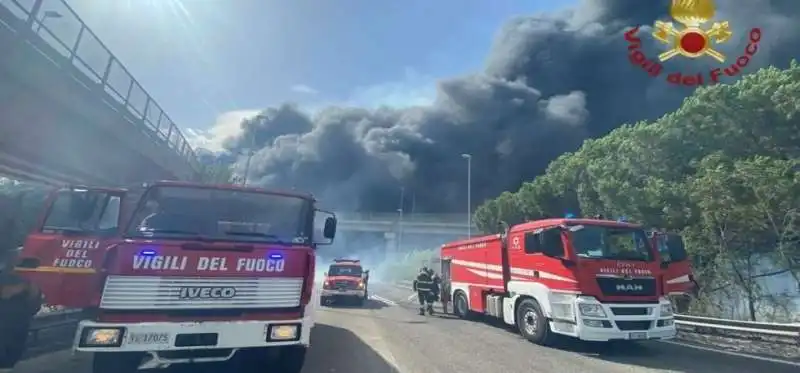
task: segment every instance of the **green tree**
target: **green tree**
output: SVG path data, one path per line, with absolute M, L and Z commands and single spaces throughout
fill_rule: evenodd
M 498 221 L 516 222 L 573 212 L 588 215 L 623 216 L 646 225 L 664 228 L 683 233 L 697 265 L 696 272 L 707 283 L 719 286 L 703 286 L 708 299 L 721 299 L 723 294 L 742 294 L 747 306 L 747 318 L 757 319 L 759 307 L 769 300 L 759 287 L 759 278 L 787 272 L 800 279 L 800 174 L 800 65 L 794 60 L 788 69 L 766 68 L 744 77 L 734 84 L 712 86 L 699 89 L 677 110 L 655 121 L 621 126 L 604 137 L 588 140 L 575 152 L 563 155 L 551 163 L 544 175 L 524 184 L 516 193 L 505 192 L 496 199 L 488 201 L 476 210 L 475 221 L 482 230 L 494 232 Z M 764 265 L 773 265 L 775 271 L 764 271 Z M 708 301 L 707 309 L 719 308 Z

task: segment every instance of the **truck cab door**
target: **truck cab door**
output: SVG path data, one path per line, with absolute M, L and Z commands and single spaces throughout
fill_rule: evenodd
M 107 248 L 119 239 L 121 226 L 121 212 L 126 190 L 120 189 L 73 187 L 60 189 L 51 193 L 37 227 L 28 235 L 18 259 L 16 271 L 37 285 L 42 290 L 47 304 L 75 308 L 91 307 L 97 301 L 93 299 L 99 292 L 92 289 L 101 286 L 101 269 Z
M 657 248 L 662 259 L 666 266 L 663 270 L 664 276 L 664 288 L 665 292 L 673 301 L 679 312 L 685 312 L 689 301 L 696 293 L 698 289 L 694 277 L 690 259 L 685 253 L 684 241 L 680 235 L 671 233 L 654 232 L 653 237 L 653 245 Z

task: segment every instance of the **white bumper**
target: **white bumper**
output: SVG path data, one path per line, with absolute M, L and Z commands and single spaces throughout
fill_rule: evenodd
M 568 335 L 588 341 L 632 340 L 673 339 L 677 333 L 672 313 L 662 313 L 662 305 L 670 305 L 666 300 L 658 304 L 600 303 L 592 299 L 573 298 L 573 304 L 569 307 L 562 303 L 562 307 L 558 307 L 558 296 L 551 297 L 551 309 L 556 312 L 551 313 L 552 318 L 550 322 L 551 330 L 557 333 Z M 589 304 L 593 308 L 598 307 L 602 309 L 603 313 L 588 315 L 581 311 L 581 304 Z M 647 314 L 637 315 L 631 315 L 625 309 L 630 311 L 648 309 Z M 563 312 L 558 318 L 558 310 Z
M 358 290 L 342 290 L 326 289 L 322 289 L 321 292 L 321 296 L 326 297 L 337 297 L 341 296 L 346 297 L 359 297 L 363 298 L 366 294 L 366 290 L 362 289 Z
M 230 349 L 294 345 L 303 345 L 308 346 L 310 342 L 310 333 L 314 323 L 313 317 L 307 316 L 302 319 L 288 320 L 231 321 L 209 322 L 155 322 L 133 323 L 102 323 L 91 321 L 80 321 L 74 340 L 74 350 L 84 352 L 143 352 L 172 351 L 202 349 Z M 91 347 L 83 345 L 84 330 L 88 332 L 92 328 L 124 328 L 122 339 L 118 346 Z M 217 334 L 215 345 L 191 346 L 176 346 L 176 340 L 179 335 L 203 333 Z M 298 324 L 299 332 L 299 337 L 293 340 L 277 341 L 268 341 L 271 326 Z

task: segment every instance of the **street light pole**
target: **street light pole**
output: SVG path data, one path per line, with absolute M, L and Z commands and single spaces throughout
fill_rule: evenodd
M 396 245 L 397 245 L 396 252 L 399 252 L 401 247 L 402 242 L 403 228 L 404 208 L 405 188 L 401 186 L 400 190 L 400 194 L 399 207 L 396 211 L 399 213 L 397 230 Z
M 255 138 L 253 134 L 250 137 L 251 142 L 250 147 L 247 151 L 247 157 L 243 179 L 242 186 L 247 186 L 248 177 L 252 158 L 255 153 Z
M 467 162 L 467 224 L 468 238 L 471 238 L 471 177 L 471 163 L 472 155 L 466 153 L 461 155 Z
M 251 161 L 254 154 L 254 151 L 250 150 L 248 150 L 247 159 L 246 161 L 245 168 L 242 185 L 245 186 L 247 185 Z

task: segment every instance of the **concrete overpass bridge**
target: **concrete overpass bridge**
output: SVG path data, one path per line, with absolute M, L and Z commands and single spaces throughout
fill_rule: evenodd
M 0 121 L 0 174 L 22 180 L 31 180 L 58 185 L 77 183 L 109 185 L 127 184 L 158 179 L 194 180 L 199 178 L 201 167 L 192 149 L 177 126 L 124 66 L 85 24 L 64 0 L 1 0 L 0 5 Z
M 389 254 L 402 250 L 403 242 L 413 242 L 415 238 L 426 237 L 427 242 L 438 242 L 442 243 L 453 240 L 468 237 L 468 234 L 477 235 L 481 234 L 474 224 L 468 229 L 466 214 L 404 214 L 401 219 L 400 213 L 337 213 L 339 231 L 345 235 L 349 232 L 374 232 L 382 235 L 385 243 L 385 251 Z

